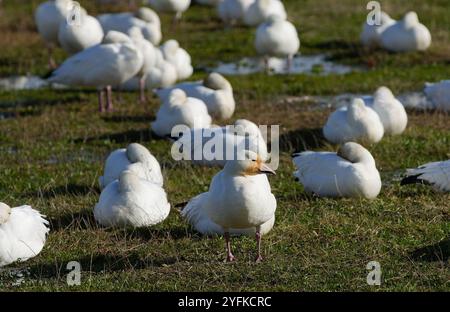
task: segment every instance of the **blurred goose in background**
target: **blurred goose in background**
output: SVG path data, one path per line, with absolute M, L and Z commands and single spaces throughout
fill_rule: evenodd
M 388 50 L 395 52 L 425 51 L 431 44 L 431 35 L 427 27 L 420 23 L 417 14 L 414 12 L 408 12 L 402 20 L 398 21 L 385 29 L 381 35 L 381 42 L 383 47 Z
M 161 89 L 155 91 L 159 98 L 164 101 L 173 89 L 182 89 L 186 94 L 188 96 L 200 99 L 206 104 L 209 113 L 211 117 L 223 120 L 229 119 L 233 115 L 235 108 L 235 103 L 232 86 L 223 76 L 217 73 L 211 73 L 202 81 L 180 83 L 172 87 Z
M 438 110 L 446 111 L 450 111 L 450 80 L 444 80 L 437 83 L 426 83 L 424 91 L 428 99 L 432 102 L 434 107 Z
M 0 267 L 10 264 L 17 261 L 25 261 L 39 254 L 45 245 L 47 235 L 49 231 L 48 222 L 45 217 L 28 205 L 12 208 L 3 203 L 0 203 Z
M 396 21 L 390 17 L 387 13 L 381 11 L 380 20 L 380 25 L 369 25 L 366 21 L 363 25 L 363 29 L 360 38 L 363 45 L 369 47 L 369 48 L 381 46 L 381 35 L 385 29 L 396 23 Z
M 155 46 L 160 44 L 162 37 L 160 20 L 158 15 L 152 10 L 149 8 L 143 7 L 134 12 L 117 13 L 109 14 L 104 14 L 97 16 L 97 18 L 102 26 L 105 33 L 113 30 L 128 34 L 131 28 L 136 27 L 140 28 L 143 36 Z
M 401 181 L 401 185 L 416 184 L 424 184 L 431 185 L 435 190 L 443 192 L 450 192 L 450 160 L 445 161 L 428 163 L 419 167 L 415 169 L 407 169 L 407 176 Z
M 172 39 L 165 42 L 160 48 L 163 54 L 165 60 L 174 65 L 177 71 L 177 80 L 184 80 L 190 77 L 193 73 L 193 68 L 191 64 L 191 58 L 187 51 L 181 48 L 178 41 Z
M 230 232 L 240 230 L 249 233 L 251 228 L 255 230 L 258 251 L 256 259 L 257 263 L 262 260 L 260 249 L 263 224 L 269 229 L 273 226 L 274 216 L 277 204 L 266 175 L 276 173 L 259 158 L 257 154 L 250 151 L 245 151 L 243 160 L 230 160 L 220 172 L 213 177 L 208 191 L 193 198 L 182 211 L 182 215 L 195 227 L 204 232 L 224 233 L 227 250 L 227 262 L 236 260 L 231 251 Z M 219 226 L 219 232 L 215 226 Z
M 177 125 L 185 125 L 192 129 L 199 128 L 209 128 L 211 125 L 211 118 L 208 113 L 206 105 L 201 100 L 191 97 L 187 97 L 185 91 L 178 89 L 174 89 L 162 104 L 156 116 L 156 120 L 150 124 L 154 133 L 161 137 L 171 136 L 172 128 Z
M 244 23 L 249 26 L 257 26 L 264 22 L 268 20 L 269 16 L 272 15 L 278 16 L 282 20 L 287 20 L 287 14 L 285 8 L 283 4 L 280 0 L 255 0 L 248 8 L 244 13 Z
M 366 106 L 363 100 L 359 98 L 355 98 L 352 103 L 338 109 L 330 115 L 323 129 L 324 137 L 330 142 L 334 144 L 342 144 L 348 142 L 357 142 L 363 144 L 371 144 L 379 142 L 382 138 L 384 134 L 384 127 L 377 113 L 371 108 Z
M 260 157 L 262 161 L 268 161 L 269 155 L 266 142 L 260 130 L 257 125 L 250 121 L 245 119 L 239 119 L 234 123 L 234 127 L 227 126 L 225 127 L 214 127 L 207 129 L 192 129 L 190 135 L 186 136 L 182 136 L 174 144 L 185 160 L 189 160 L 196 164 L 208 166 L 219 166 L 224 167 L 227 161 L 231 159 L 236 159 L 241 151 L 249 150 L 255 153 Z M 208 157 L 202 156 L 200 160 L 196 158 L 195 151 L 206 151 L 211 153 Z M 215 143 L 214 149 L 210 146 Z
M 253 0 L 222 0 L 217 7 L 217 11 L 220 18 L 226 25 L 230 26 L 243 21 L 244 16 L 244 12 L 246 12 L 251 4 L 255 1 Z
M 300 42 L 297 31 L 294 25 L 288 21 L 284 20 L 280 17 L 276 15 L 270 15 L 267 21 L 263 23 L 257 28 L 255 40 L 255 47 L 258 54 L 263 56 L 265 61 L 266 69 L 268 69 L 268 58 L 272 56 L 276 57 L 287 58 L 287 67 L 289 72 L 292 65 L 292 60 L 294 56 L 299 50 L 300 46 Z
M 141 178 L 158 185 L 162 187 L 163 185 L 163 178 L 160 166 L 155 157 L 151 154 L 149 150 L 142 145 L 137 143 L 131 143 L 127 148 L 117 149 L 110 154 L 106 160 L 104 168 L 104 175 L 99 178 L 100 189 L 102 189 L 115 180 L 117 180 L 122 172 L 128 170 L 132 172 Z
M 52 74 L 48 81 L 51 83 L 60 83 L 65 85 L 78 86 L 86 86 L 97 87 L 99 91 L 99 109 L 102 113 L 104 107 L 103 102 L 104 91 L 106 91 L 107 103 L 107 110 L 112 111 L 112 87 L 120 86 L 124 82 L 132 77 L 136 76 L 141 69 L 143 64 L 143 58 L 142 54 L 130 38 L 126 35 L 122 33 L 114 31 L 110 31 L 105 37 L 102 43 L 82 51 L 70 57 L 57 69 Z
M 348 142 L 341 146 L 337 153 L 327 152 L 315 152 L 307 151 L 293 155 L 293 161 L 297 169 L 294 173 L 295 176 L 304 187 L 306 192 L 314 194 L 321 197 L 361 197 L 372 199 L 377 197 L 381 189 L 382 183 L 374 159 L 368 150 L 356 143 Z
M 162 187 L 156 184 L 141 178 L 133 172 L 127 170 L 121 173 L 119 179 L 108 184 L 101 193 L 99 200 L 94 209 L 94 216 L 97 222 L 106 227 L 125 227 L 129 226 L 136 227 L 142 227 L 155 225 L 166 219 L 170 211 L 170 205 L 167 199 L 167 195 Z
M 64 50 L 69 54 L 74 54 L 93 46 L 101 43 L 103 39 L 104 35 L 102 27 L 96 18 L 89 15 L 81 11 L 78 15 L 74 15 L 73 19 L 68 21 L 66 19 L 62 21 L 59 28 L 58 37 L 59 43 Z
M 404 107 L 401 102 L 397 100 L 389 88 L 383 86 L 378 88 L 373 97 L 367 97 L 363 98 L 366 104 L 370 107 L 377 113 L 384 128 L 384 134 L 389 135 L 398 135 L 404 132 L 407 126 L 408 121 L 408 117 Z
M 147 0 L 148 4 L 158 12 L 163 13 L 175 13 L 174 21 L 177 21 L 181 19 L 183 13 L 189 8 L 191 1 L 192 0 Z

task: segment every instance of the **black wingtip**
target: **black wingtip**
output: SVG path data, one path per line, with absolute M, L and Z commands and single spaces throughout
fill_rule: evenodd
M 183 202 L 181 203 L 175 204 L 174 207 L 175 208 L 178 210 L 182 211 L 184 208 L 188 203 L 189 202 Z
M 411 176 L 408 176 L 402 179 L 400 184 L 401 186 L 413 184 L 422 184 L 426 185 L 430 184 L 426 181 L 420 178 L 421 175 L 415 175 Z
M 291 154 L 292 159 L 293 158 L 297 157 L 302 153 L 300 152 L 295 152 Z

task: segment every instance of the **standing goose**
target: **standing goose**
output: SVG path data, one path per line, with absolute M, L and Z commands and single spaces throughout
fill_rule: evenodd
M 155 9 L 157 11 L 163 13 L 175 13 L 174 21 L 177 21 L 181 19 L 183 12 L 184 12 L 189 8 L 191 1 L 192 0 L 148 0 L 149 5 Z
M 104 188 L 94 209 L 94 217 L 102 226 L 111 227 L 125 227 L 129 226 L 136 227 L 142 227 L 155 225 L 166 219 L 170 211 L 170 205 L 167 200 L 167 196 L 163 188 L 156 184 L 140 178 L 139 176 L 130 171 L 125 171 L 120 174 L 119 179 L 112 182 Z
M 217 7 L 217 11 L 220 18 L 226 25 L 230 26 L 242 21 L 245 13 L 254 1 L 255 0 L 222 0 Z
M 172 39 L 165 42 L 160 48 L 163 54 L 165 60 L 174 65 L 177 70 L 177 80 L 183 80 L 189 78 L 193 73 L 193 68 L 191 64 L 191 58 L 187 51 L 181 48 L 178 41 Z
M 407 176 L 401 181 L 401 185 L 413 184 L 418 183 L 431 185 L 435 190 L 443 192 L 450 192 L 450 160 L 445 161 L 428 163 L 419 167 L 415 169 L 407 169 Z
M 434 107 L 438 110 L 446 111 L 450 111 L 450 80 L 444 80 L 437 83 L 427 83 L 425 87 L 424 92 L 429 100 L 432 102 Z
M 283 4 L 280 0 L 255 0 L 248 8 L 244 13 L 244 23 L 249 26 L 257 26 L 266 21 L 267 21 L 270 15 L 274 15 L 278 17 L 282 20 L 287 20 L 287 14 L 285 8 Z
M 327 152 L 313 152 L 309 151 L 296 154 L 293 155 L 293 161 L 297 169 L 294 174 L 299 181 L 304 187 L 306 192 L 313 193 L 321 197 L 361 197 L 372 199 L 377 197 L 381 189 L 382 183 L 374 159 L 368 150 L 356 143 L 348 142 L 341 146 L 337 153 Z
M 106 91 L 107 99 L 107 111 L 112 110 L 112 87 L 120 86 L 124 82 L 132 77 L 136 76 L 141 69 L 143 64 L 143 55 L 128 36 L 120 32 L 110 31 L 103 40 L 102 44 L 97 45 L 82 51 L 70 57 L 57 69 L 52 74 L 48 81 L 67 85 L 78 86 L 86 86 L 97 87 L 99 91 L 99 110 L 103 112 L 103 100 L 104 90 Z
M 43 248 L 46 241 L 46 237 L 49 231 L 48 225 L 48 221 L 44 219 L 45 217 L 31 207 L 26 205 L 18 207 L 12 208 L 3 203 L 0 203 L 0 267 L 10 264 L 16 261 L 25 261 L 39 254 Z
M 397 22 L 386 13 L 381 11 L 380 20 L 380 25 L 369 25 L 366 20 L 363 26 L 363 30 L 360 37 L 362 44 L 370 48 L 377 47 L 381 46 L 381 36 L 384 30 Z
M 198 228 L 200 227 L 194 220 L 198 219 L 194 214 L 206 214 L 212 222 L 220 227 L 220 232 L 224 232 L 227 250 L 227 262 L 236 260 L 231 251 L 230 235 L 231 229 L 249 231 L 250 227 L 255 229 L 257 244 L 257 253 L 256 262 L 262 261 L 261 252 L 261 237 L 262 227 L 265 223 L 269 229 L 273 220 L 277 204 L 273 194 L 266 174 L 275 174 L 275 172 L 269 167 L 254 153 L 246 150 L 244 160 L 231 160 L 227 162 L 223 170 L 214 176 L 209 187 L 209 191 L 198 196 L 191 200 L 183 210 L 181 214 Z M 212 226 L 208 219 L 200 218 L 206 221 L 205 230 Z
M 128 170 L 132 172 L 141 178 L 156 184 L 162 187 L 163 185 L 163 178 L 160 166 L 155 157 L 151 154 L 149 150 L 140 144 L 136 143 L 132 143 L 125 149 L 117 149 L 110 154 L 106 160 L 104 170 L 104 175 L 98 179 L 101 189 L 105 188 L 110 183 L 118 179 L 122 172 Z
M 225 120 L 231 118 L 235 109 L 235 103 L 232 86 L 223 76 L 217 73 L 210 73 L 203 81 L 189 82 L 184 82 L 168 88 L 156 90 L 156 93 L 160 99 L 164 101 L 173 89 L 182 89 L 186 94 L 188 96 L 200 99 L 207 105 L 208 113 L 214 118 Z
M 382 138 L 384 134 L 384 127 L 377 113 L 371 108 L 366 106 L 363 100 L 357 97 L 353 102 L 337 110 L 330 115 L 323 129 L 323 134 L 328 141 L 334 144 L 342 144 L 348 142 L 356 142 L 364 144 L 371 144 L 379 142 Z

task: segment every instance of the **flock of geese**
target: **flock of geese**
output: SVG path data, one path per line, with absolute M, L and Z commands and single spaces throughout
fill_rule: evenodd
M 235 152 L 244 156 L 226 160 L 224 154 L 212 159 L 193 159 L 192 163 L 207 166 L 218 166 L 222 168 L 213 178 L 208 191 L 191 199 L 181 211 L 181 216 L 200 233 L 225 235 L 228 262 L 234 260 L 230 239 L 232 235 L 255 235 L 257 244 L 256 261 L 261 261 L 261 237 L 274 227 L 277 202 L 266 176 L 276 173 L 267 163 L 270 158 L 266 142 L 258 126 L 250 120 L 243 119 L 235 120 L 233 129 L 213 125 L 213 120 L 227 120 L 232 117 L 236 105 L 231 84 L 226 78 L 216 73 L 209 73 L 203 81 L 175 83 L 190 77 L 193 72 L 190 55 L 173 39 L 161 44 L 161 24 L 157 12 L 172 12 L 177 21 L 188 8 L 191 0 L 148 0 L 153 9 L 142 7 L 132 12 L 105 14 L 93 17 L 70 0 L 54 0 L 40 4 L 35 13 L 37 28 L 50 51 L 55 46 L 61 46 L 70 56 L 52 74 L 48 81 L 75 86 L 87 86 L 99 88 L 99 110 L 112 110 L 112 90 L 118 88 L 140 90 L 140 101 L 145 101 L 145 89 L 153 90 L 162 102 L 151 128 L 160 137 L 172 137 L 175 143 L 192 148 L 182 152 L 189 155 L 209 142 L 203 136 L 201 142 L 185 142 L 206 129 L 211 130 L 226 146 L 246 148 Z M 338 152 L 317 152 L 309 151 L 293 154 L 294 177 L 303 185 L 305 191 L 320 197 L 352 197 L 374 199 L 380 194 L 382 183 L 375 159 L 365 147 L 378 142 L 386 135 L 400 135 L 407 127 L 408 117 L 403 105 L 387 87 L 379 87 L 373 96 L 354 99 L 351 103 L 338 109 L 330 115 L 322 131 L 329 142 L 340 145 Z M 99 180 L 101 193 L 94 210 L 94 217 L 100 225 L 107 227 L 147 227 L 163 222 L 169 214 L 170 207 L 164 187 L 164 180 L 158 160 L 142 144 L 132 143 L 125 148 L 113 151 L 106 160 L 103 175 Z M 300 41 L 295 26 L 286 20 L 287 14 L 282 2 L 278 0 L 197 0 L 200 4 L 216 5 L 219 16 L 229 28 L 238 23 L 256 27 L 255 48 L 265 61 L 270 56 L 287 58 L 289 67 L 293 56 L 299 51 Z M 0 266 L 26 260 L 39 254 L 45 243 L 49 228 L 45 217 L 29 206 L 11 207 L 0 203 Z M 420 24 L 416 13 L 410 12 L 400 21 L 395 21 L 383 12 L 380 25 L 364 25 L 360 40 L 364 45 L 381 47 L 398 52 L 425 50 L 431 43 L 430 33 L 424 25 Z M 408 171 L 401 184 L 422 183 L 429 184 L 439 191 L 450 192 L 450 160 L 430 163 Z M 450 110 L 450 80 L 434 84 L 427 84 L 425 91 L 439 110 Z M 172 129 L 178 125 L 188 126 L 193 135 L 173 138 Z M 50 66 L 56 66 L 50 56 Z

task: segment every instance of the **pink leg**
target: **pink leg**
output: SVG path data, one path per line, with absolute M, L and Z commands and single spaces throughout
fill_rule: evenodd
M 290 73 L 292 68 L 293 60 L 293 56 L 291 55 L 289 55 L 287 59 L 287 73 Z
M 255 235 L 257 243 L 257 254 L 256 263 L 258 263 L 262 261 L 263 259 L 261 255 L 261 236 L 262 238 L 260 231 L 260 227 L 257 227 L 256 230 L 256 235 Z
M 99 108 L 99 112 L 102 113 L 104 108 L 104 90 L 102 89 L 101 88 L 98 92 L 98 100 Z
M 139 99 L 142 105 L 143 104 L 146 102 L 145 87 L 145 76 L 142 76 L 139 81 L 140 95 L 140 99 Z
M 53 70 L 57 68 L 57 65 L 53 58 L 53 49 L 50 43 L 49 45 L 48 43 L 47 47 L 49 59 L 48 64 L 50 70 Z
M 225 232 L 224 235 L 226 241 L 227 255 L 226 262 L 232 262 L 236 260 L 236 259 L 232 253 L 231 251 L 231 247 L 230 234 L 229 232 Z
M 112 90 L 111 86 L 107 86 L 106 89 L 107 106 L 106 110 L 109 112 L 111 112 L 113 111 L 112 94 Z

